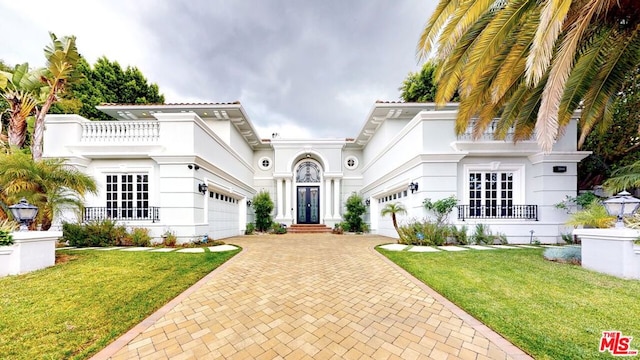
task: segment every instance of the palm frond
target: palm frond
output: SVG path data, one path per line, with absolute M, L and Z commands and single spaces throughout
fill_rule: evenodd
M 422 32 L 417 45 L 416 52 L 419 59 L 422 59 L 428 56 L 435 46 L 442 27 L 448 20 L 455 11 L 459 4 L 459 0 L 441 0 L 432 14 L 427 24 Z
M 556 42 L 561 32 L 563 25 L 571 6 L 573 0 L 546 0 L 543 5 L 540 15 L 540 21 L 535 34 L 535 40 L 532 47 L 526 62 L 526 79 L 529 86 L 537 86 L 551 62 Z

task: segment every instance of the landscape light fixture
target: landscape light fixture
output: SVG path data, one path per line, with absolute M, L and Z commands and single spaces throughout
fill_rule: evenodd
M 609 214 L 610 215 L 618 217 L 614 228 L 625 228 L 623 220 L 624 216 L 629 216 L 633 214 L 638 208 L 640 204 L 640 199 L 633 197 L 630 193 L 624 190 L 604 201 L 603 202 L 606 209 Z
M 19 202 L 20 203 L 9 206 L 9 208 L 15 220 L 20 223 L 20 231 L 28 231 L 28 226 L 32 223 L 36 216 L 38 212 L 38 207 L 34 205 L 28 203 L 26 199 L 22 198 Z

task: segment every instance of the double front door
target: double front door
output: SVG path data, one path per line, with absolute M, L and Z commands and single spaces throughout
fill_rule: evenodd
M 320 213 L 319 200 L 319 186 L 301 186 L 297 188 L 297 223 L 302 224 L 319 224 L 320 220 L 319 213 Z

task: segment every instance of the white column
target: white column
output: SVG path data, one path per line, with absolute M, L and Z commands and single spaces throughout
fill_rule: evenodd
M 340 219 L 341 217 L 340 213 L 341 203 L 340 199 L 341 197 L 341 192 L 340 179 L 336 178 L 334 180 L 334 205 L 333 218 L 336 219 Z
M 328 219 L 332 218 L 331 209 L 331 179 L 326 179 L 325 182 L 325 187 L 324 191 L 326 195 L 325 195 L 324 216 L 325 220 Z
M 276 219 L 282 219 L 284 214 L 283 209 L 283 205 L 284 201 L 282 189 L 282 179 L 277 178 L 276 181 L 276 188 L 277 206 L 277 210 Z
M 285 178 L 285 196 L 286 200 L 285 217 L 287 219 L 291 219 L 292 217 L 291 208 L 292 200 L 291 202 L 292 192 L 291 179 L 287 178 L 286 180 Z

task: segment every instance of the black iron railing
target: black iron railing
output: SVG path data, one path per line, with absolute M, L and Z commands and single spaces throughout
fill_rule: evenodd
M 463 221 L 466 219 L 513 219 L 538 220 L 538 216 L 537 205 L 524 205 L 500 206 L 484 206 L 458 205 L 458 219 Z
M 155 222 L 159 221 L 159 207 L 133 208 L 123 208 L 101 207 L 86 207 L 84 210 L 84 221 L 91 221 L 108 219 L 115 220 L 145 220 Z

